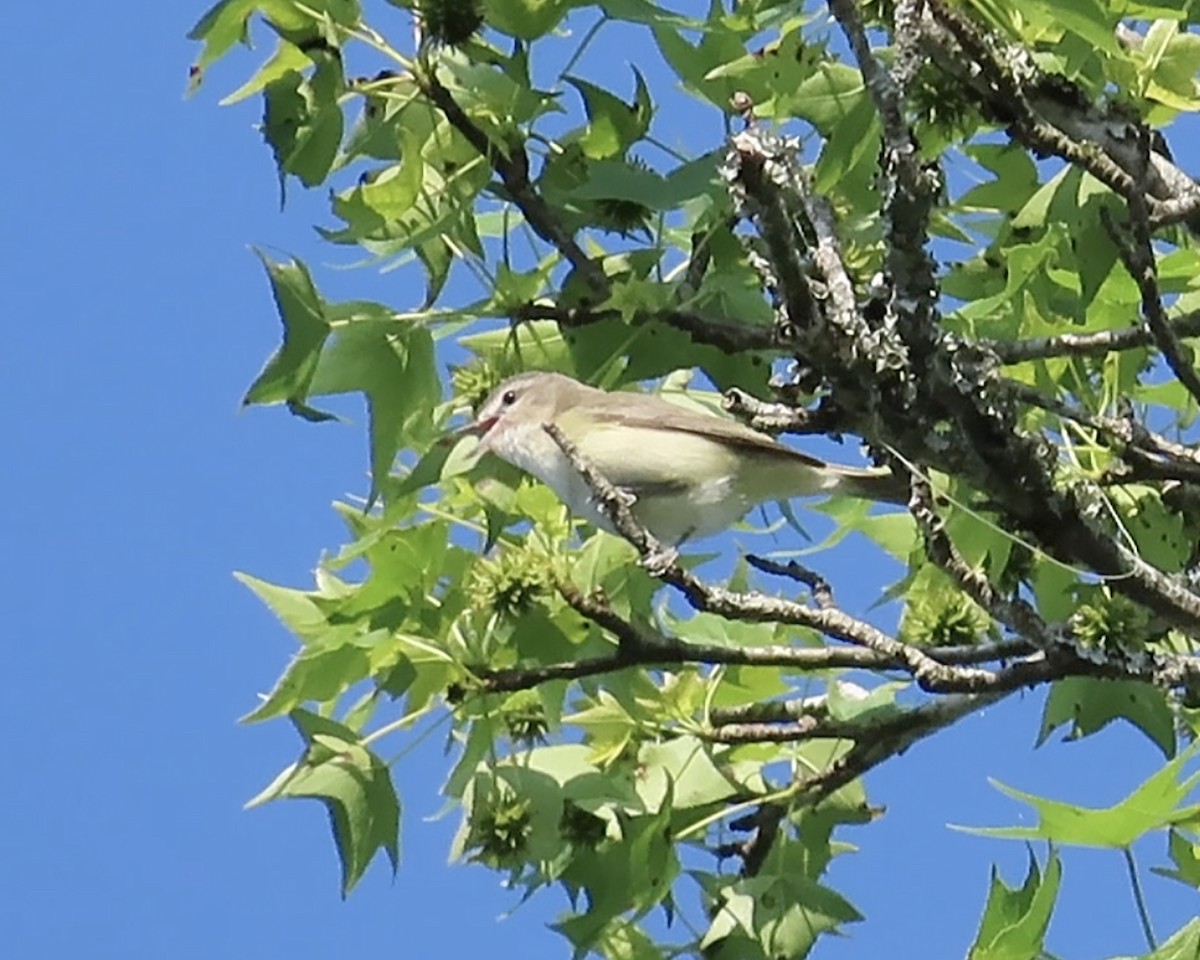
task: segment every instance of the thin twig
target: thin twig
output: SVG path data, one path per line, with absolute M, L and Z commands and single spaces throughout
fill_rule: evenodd
M 925 478 L 913 476 L 911 480 L 912 497 L 908 507 L 925 541 L 926 553 L 934 563 L 948 574 L 966 594 L 995 620 L 1041 648 L 1048 648 L 1059 639 L 1033 607 L 1023 599 L 1002 597 L 995 589 L 982 572 L 969 566 L 961 557 L 948 534 L 944 522 L 937 512 L 931 487 Z
M 1131 887 L 1140 922 L 1150 951 L 1156 950 L 1158 945 L 1153 929 L 1132 848 L 1128 846 L 1122 849 L 1130 880 Z
M 497 144 L 463 110 L 446 87 L 438 80 L 434 66 L 414 73 L 419 86 L 432 103 L 444 114 L 450 123 L 491 165 L 503 184 L 508 195 L 521 211 L 526 221 L 539 237 L 553 246 L 579 273 L 598 295 L 605 295 L 608 289 L 608 281 L 598 264 L 585 254 L 572 235 L 562 224 L 554 211 L 533 186 L 529 176 L 529 162 L 523 146 L 519 143 Z
M 832 588 L 828 580 L 815 571 L 793 560 L 783 564 L 748 553 L 745 558 L 747 563 L 759 570 L 766 573 L 790 578 L 808 586 L 818 607 L 828 609 L 835 606 Z
M 771 434 L 842 434 L 848 429 L 848 419 L 840 409 L 826 398 L 814 409 L 805 409 L 788 404 L 763 401 L 738 388 L 730 388 L 722 397 L 722 408 L 756 429 Z
M 644 313 L 635 313 L 632 319 L 633 325 L 658 322 L 687 333 L 695 342 L 712 346 L 730 354 L 760 351 L 779 352 L 782 346 L 771 327 L 747 324 L 735 325 L 682 310 L 664 310 Z M 513 311 L 513 319 L 519 321 L 552 320 L 565 327 L 583 327 L 593 323 L 620 318 L 621 314 L 615 310 L 592 310 L 529 302 Z
M 909 711 L 904 726 L 875 740 L 863 739 L 828 768 L 801 779 L 796 786 L 797 796 L 808 803 L 815 803 L 847 784 L 863 776 L 872 769 L 894 756 L 902 753 L 918 741 L 942 730 L 965 717 L 998 702 L 1008 695 L 1010 691 L 995 693 L 946 697 L 923 704 Z
M 914 78 L 918 64 L 917 47 L 921 36 L 923 0 L 900 0 L 895 7 L 895 23 L 898 51 L 895 69 L 889 72 L 874 55 L 855 0 L 830 0 L 829 8 L 843 30 L 880 117 L 884 146 L 882 169 L 886 184 L 884 210 L 888 232 L 887 273 L 892 289 L 886 309 L 908 347 L 915 352 L 918 364 L 935 349 L 939 321 L 936 306 L 937 287 L 934 261 L 927 251 L 930 219 L 942 181 L 935 165 L 924 163 L 906 116 L 907 83 Z
M 755 835 L 744 843 L 738 851 L 743 860 L 742 876 L 753 877 L 759 873 L 777 837 L 783 818 L 787 811 L 783 804 L 771 803 L 760 807 L 754 817 Z
M 1133 243 L 1125 244 L 1116 237 L 1123 262 L 1138 286 L 1141 295 L 1144 320 L 1165 360 L 1176 377 L 1196 400 L 1200 401 L 1200 378 L 1190 357 L 1167 320 L 1158 284 L 1155 254 L 1152 246 L 1149 213 L 1144 192 L 1147 187 L 1144 177 L 1137 191 L 1129 198 L 1130 224 Z M 1148 159 L 1150 149 L 1148 132 L 1142 130 L 1141 147 Z
M 1115 446 L 1122 457 L 1129 460 L 1134 466 L 1153 469 L 1158 479 L 1177 479 L 1200 484 L 1200 451 L 1171 441 L 1128 417 L 1114 417 L 1088 411 L 1017 381 L 1003 380 L 1000 385 L 1005 392 L 1021 402 L 1038 407 L 1087 427 Z
M 979 345 L 993 352 L 1003 364 L 1010 364 L 1062 356 L 1102 355 L 1147 347 L 1155 344 L 1151 331 L 1139 325 L 1125 329 L 1101 331 L 1087 334 L 1070 333 L 1012 341 L 980 340 Z M 1183 338 L 1200 336 L 1200 311 L 1196 311 L 1168 322 L 1173 336 Z

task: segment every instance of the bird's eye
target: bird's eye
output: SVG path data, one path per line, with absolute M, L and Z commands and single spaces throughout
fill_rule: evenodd
M 502 405 L 509 406 L 516 402 L 517 396 L 516 391 L 510 389 L 503 394 L 501 399 Z

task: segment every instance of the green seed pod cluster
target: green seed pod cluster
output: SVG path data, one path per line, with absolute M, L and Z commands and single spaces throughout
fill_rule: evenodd
M 563 839 L 574 846 L 595 849 L 607 836 L 607 826 L 604 819 L 584 809 L 568 799 L 564 802 L 559 824 L 559 830 Z
M 418 0 L 416 8 L 426 36 L 434 42 L 453 47 L 461 46 L 473 37 L 482 26 L 484 21 L 482 0 Z
M 1099 596 L 1093 602 L 1082 604 L 1072 617 L 1072 625 L 1076 637 L 1083 645 L 1096 648 L 1131 651 L 1143 649 L 1150 629 L 1150 614 L 1142 606 L 1119 594 Z
M 547 591 L 549 583 L 549 572 L 545 558 L 525 549 L 507 549 L 493 558 L 481 560 L 475 567 L 472 594 L 479 606 L 491 609 L 502 616 L 515 617 L 529 610 Z
M 464 399 L 470 406 L 472 410 L 478 410 L 493 390 L 504 378 L 498 368 L 492 364 L 474 360 L 464 365 L 451 367 L 451 380 L 455 395 Z
M 990 622 L 986 613 L 970 599 L 959 593 L 939 593 L 933 596 L 924 597 L 910 605 L 905 612 L 900 629 L 901 638 L 906 642 L 918 645 L 938 647 L 968 645 L 978 642 L 989 629 Z
M 492 868 L 513 866 L 520 859 L 532 831 L 532 823 L 529 800 L 516 797 L 509 792 L 495 797 L 487 808 L 479 812 L 471 826 L 468 847 L 474 851 L 472 858 Z
M 548 727 L 543 704 L 537 692 L 533 690 L 524 690 L 513 694 L 506 699 L 499 712 L 509 737 L 513 741 L 527 747 L 531 747 L 544 742 Z
M 649 208 L 635 201 L 618 198 L 602 198 L 595 201 L 594 212 L 594 221 L 596 226 L 606 231 L 618 234 L 627 238 L 637 232 L 647 232 L 652 212 Z
M 518 362 L 508 354 L 499 352 L 484 358 L 474 359 L 463 365 L 451 367 L 451 380 L 455 395 L 466 401 L 474 412 L 478 410 L 498 385 L 506 379 L 523 371 Z

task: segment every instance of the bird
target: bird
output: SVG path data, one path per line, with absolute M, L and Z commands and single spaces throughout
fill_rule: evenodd
M 846 495 L 882 502 L 905 503 L 908 497 L 907 482 L 887 470 L 853 468 L 828 463 L 784 445 L 772 437 L 726 417 L 690 410 L 647 393 L 605 391 L 559 373 L 535 371 L 512 376 L 495 387 L 465 431 L 480 437 L 476 456 L 491 453 L 548 485 L 572 513 L 611 533 L 616 530 L 595 499 L 594 493 L 545 426 L 553 423 L 591 466 L 616 488 L 632 496 L 632 516 L 662 544 L 673 547 L 718 533 L 737 522 L 756 504 L 818 494 Z

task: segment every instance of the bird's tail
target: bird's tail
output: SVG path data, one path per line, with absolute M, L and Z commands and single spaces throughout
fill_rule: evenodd
M 827 463 L 798 451 L 781 447 L 765 455 L 753 458 L 739 478 L 741 488 L 750 503 L 824 494 L 849 496 L 876 501 L 905 505 L 909 498 L 909 485 L 906 477 L 896 475 L 886 469 L 866 469 Z
M 908 502 L 910 495 L 908 479 L 887 470 L 866 470 L 840 466 L 836 470 L 836 481 L 828 487 L 830 493 L 846 495 L 876 501 L 904 505 Z

